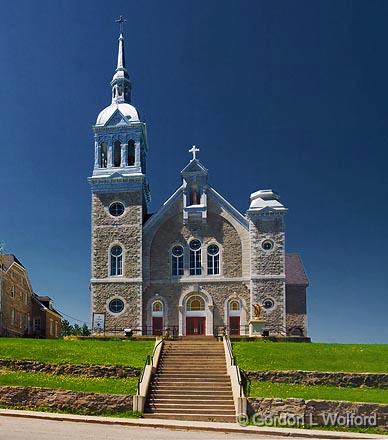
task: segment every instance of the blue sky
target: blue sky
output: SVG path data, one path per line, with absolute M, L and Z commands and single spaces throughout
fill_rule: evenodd
M 27 267 L 36 292 L 53 296 L 60 311 L 88 322 L 89 316 L 90 191 L 87 181 L 93 167 L 93 138 L 91 128 L 100 110 L 110 103 L 110 81 L 115 67 L 118 31 L 114 20 L 120 13 L 128 18 L 125 28 L 127 65 L 133 84 L 133 101 L 148 126 L 149 144 L 148 173 L 152 194 L 152 212 L 180 185 L 180 171 L 191 157 L 187 151 L 194 142 L 201 147 L 200 158 L 210 171 L 210 183 L 243 213 L 248 207 L 250 192 L 273 187 L 289 209 L 287 220 L 287 251 L 301 253 L 310 281 L 308 300 L 310 334 L 315 341 L 362 342 L 387 342 L 388 275 L 387 240 L 388 61 L 386 46 L 388 35 L 388 3 L 383 1 L 215 1 L 140 1 L 52 0 L 3 2 L 0 32 L 1 207 L 0 237 Z

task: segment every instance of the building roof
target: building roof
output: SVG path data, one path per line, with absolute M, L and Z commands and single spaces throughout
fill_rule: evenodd
M 56 314 L 60 317 L 62 317 L 62 315 L 52 306 L 53 300 L 48 296 L 42 296 L 35 293 L 34 293 L 33 297 L 34 299 L 38 304 L 41 308 L 41 310 L 45 310 L 50 311 Z
M 13 263 L 16 263 L 25 269 L 22 263 L 18 260 L 16 256 L 12 254 L 4 254 L 6 255 L 2 255 L 2 262 L 3 266 L 6 271 L 10 268 Z
M 285 266 L 286 280 L 286 284 L 291 285 L 301 285 L 308 286 L 309 282 L 304 269 L 300 256 L 297 254 L 285 254 Z

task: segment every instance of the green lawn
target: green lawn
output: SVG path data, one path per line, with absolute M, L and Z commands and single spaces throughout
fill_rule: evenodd
M 257 342 L 233 342 L 233 351 L 240 368 L 247 371 L 264 370 L 298 370 L 321 371 L 366 372 L 388 372 L 388 344 L 347 344 L 301 343 L 259 341 Z
M 297 398 L 310 399 L 333 400 L 339 400 L 359 402 L 388 403 L 388 389 L 372 388 L 360 388 L 340 387 L 320 385 L 307 385 L 269 382 L 253 380 L 251 383 L 250 396 L 254 397 L 283 398 Z
M 4 369 L 0 369 L 0 386 L 12 386 L 39 387 L 68 390 L 82 392 L 90 392 L 112 394 L 128 394 L 132 395 L 136 394 L 137 388 L 137 378 L 132 377 L 123 379 L 115 378 L 92 378 L 81 376 L 53 375 L 42 373 L 35 373 L 17 372 Z
M 0 338 L 0 359 L 34 360 L 45 363 L 64 364 L 116 365 L 129 366 L 139 368 L 143 367 L 146 356 L 152 353 L 154 341 L 107 340 L 109 341 L 89 340 L 69 340 L 12 338 Z

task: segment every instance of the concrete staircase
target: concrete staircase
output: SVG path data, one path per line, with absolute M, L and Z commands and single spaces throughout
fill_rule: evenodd
M 230 378 L 227 373 L 223 344 L 212 337 L 199 337 L 187 338 L 176 341 L 165 341 L 158 367 L 152 378 L 145 408 L 144 416 L 155 418 L 189 420 L 235 422 L 235 411 Z

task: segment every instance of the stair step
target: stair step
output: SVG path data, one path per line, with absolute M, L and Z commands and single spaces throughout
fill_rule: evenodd
M 180 394 L 176 392 L 166 391 L 151 391 L 149 394 L 149 398 L 162 398 L 175 399 L 179 399 L 183 398 L 192 400 L 193 399 L 197 399 L 201 400 L 205 398 L 213 401 L 214 400 L 222 399 L 224 400 L 233 399 L 232 392 L 218 392 L 206 391 L 208 392 L 199 391 L 190 393 L 184 392 Z
M 184 397 L 178 398 L 170 398 L 150 397 L 147 402 L 147 405 L 150 407 L 162 405 L 166 405 L 167 406 L 171 405 L 183 407 L 188 407 L 193 408 L 197 407 L 203 408 L 208 407 L 213 408 L 214 406 L 219 407 L 226 408 L 230 408 L 234 409 L 234 403 L 233 399 L 196 399 L 194 405 L 192 399 L 185 399 Z
M 236 416 L 221 415 L 217 414 L 211 416 L 207 416 L 202 414 L 190 414 L 192 415 L 177 413 L 173 415 L 155 412 L 153 413 L 144 413 L 144 417 L 148 418 L 163 419 L 174 420 L 197 421 L 206 421 L 232 423 L 236 422 Z
M 233 406 L 231 409 L 226 409 L 220 408 L 216 406 L 212 409 L 213 408 L 198 408 L 200 407 L 192 408 L 193 407 L 186 408 L 182 408 L 177 405 L 173 407 L 164 407 L 159 404 L 157 408 L 153 408 L 147 407 L 147 412 L 151 412 L 154 411 L 159 413 L 172 414 L 176 414 L 178 408 L 180 414 L 194 414 L 192 413 L 207 415 L 209 416 L 218 414 L 234 416 L 235 414 L 235 410 Z

